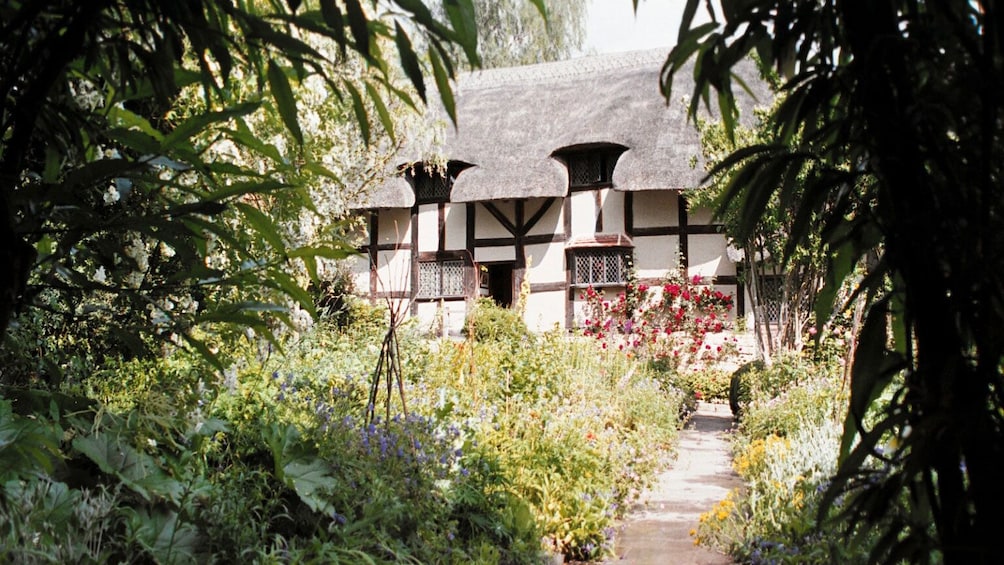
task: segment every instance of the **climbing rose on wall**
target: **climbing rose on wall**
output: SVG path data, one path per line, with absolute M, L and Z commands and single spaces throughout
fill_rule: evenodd
M 595 338 L 603 349 L 614 349 L 654 359 L 665 359 L 675 366 L 714 362 L 735 351 L 734 339 L 715 346 L 707 342 L 707 335 L 723 332 L 726 328 L 729 314 L 733 308 L 733 297 L 706 285 L 700 276 L 689 279 L 674 276 L 660 286 L 652 287 L 646 284 L 629 284 L 613 299 L 608 299 L 605 293 L 590 286 L 578 296 L 585 302 L 586 317 L 583 329 L 584 336 Z

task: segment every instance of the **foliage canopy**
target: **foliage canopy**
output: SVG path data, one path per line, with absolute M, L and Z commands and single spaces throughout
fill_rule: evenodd
M 725 199 L 740 202 L 744 213 L 740 234 L 750 234 L 774 194 L 795 210 L 789 247 L 806 244 L 814 221 L 822 224 L 822 242 L 829 254 L 827 282 L 817 304 L 817 324 L 829 318 L 838 286 L 869 253 L 877 254 L 857 292 L 870 300 L 854 361 L 849 415 L 845 425 L 840 469 L 829 494 L 831 500 L 846 489 L 857 493 L 846 514 L 851 524 L 891 522 L 875 551 L 874 560 L 926 562 L 940 551 L 946 563 L 991 562 L 998 553 L 995 537 L 1004 527 L 1004 487 L 997 464 L 1004 455 L 1004 334 L 1004 256 L 999 252 L 1004 236 L 1004 192 L 1001 185 L 1004 145 L 999 124 L 1004 120 L 1001 21 L 995 3 L 900 0 L 861 2 L 755 0 L 722 2 L 709 24 L 692 26 L 699 0 L 688 0 L 677 44 L 667 59 L 663 75 L 664 92 L 669 96 L 675 74 L 687 59 L 696 58 L 691 112 L 716 98 L 730 135 L 735 125 L 732 66 L 752 52 L 782 74 L 786 98 L 773 114 L 774 142 L 741 148 L 720 164 L 718 170 L 736 169 Z M 874 425 L 865 426 L 865 413 L 874 399 L 895 382 L 893 400 Z M 869 465 L 876 459 L 889 463 L 888 472 Z M 892 438 L 895 448 L 886 454 L 882 449 Z
M 423 3 L 403 0 L 381 7 L 356 0 L 167 3 L 106 0 L 83 2 L 7 2 L 0 9 L 0 90 L 4 100 L 0 129 L 0 259 L 5 265 L 0 283 L 0 324 L 6 332 L 13 313 L 40 306 L 65 324 L 93 323 L 99 341 L 115 341 L 136 352 L 151 348 L 150 336 L 186 341 L 213 359 L 213 354 L 194 329 L 224 322 L 252 328 L 271 337 L 269 318 L 291 322 L 277 295 L 312 313 L 314 300 L 288 272 L 291 261 L 300 261 L 315 275 L 317 258 L 342 258 L 349 252 L 337 239 L 303 246 L 289 241 L 261 204 L 271 197 L 309 208 L 314 202 L 298 186 L 303 174 L 337 179 L 336 173 L 297 150 L 305 142 L 293 85 L 312 76 L 323 80 L 330 95 L 346 100 L 364 138 L 369 141 L 374 118 L 393 136 L 393 125 L 386 106 L 391 99 L 415 108 L 427 98 L 426 74 L 433 77 L 449 115 L 454 113 L 449 83 L 454 73 L 449 46 L 456 43 L 474 64 L 478 61 L 471 1 L 448 1 L 443 18 L 437 20 Z M 249 127 L 248 115 L 267 105 L 287 130 L 293 149 L 284 152 Z M 220 158 L 218 146 L 228 144 L 255 158 L 239 162 Z M 339 70 L 359 67 L 363 80 L 350 80 Z M 199 87 L 202 101 L 195 105 L 185 91 Z M 399 86 L 394 73 L 403 73 L 411 88 Z M 328 51 L 316 48 L 319 40 L 335 46 Z M 389 62 L 397 55 L 400 72 Z

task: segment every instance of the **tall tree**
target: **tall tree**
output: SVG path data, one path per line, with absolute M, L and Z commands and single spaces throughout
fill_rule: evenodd
M 771 197 L 752 232 L 745 234 L 741 230 L 745 220 L 742 203 L 736 200 L 723 201 L 736 172 L 718 170 L 707 186 L 688 195 L 688 205 L 717 210 L 726 235 L 731 241 L 728 250 L 742 266 L 741 275 L 751 299 L 755 336 L 760 357 L 769 365 L 777 353 L 800 349 L 803 345 L 803 335 L 810 321 L 815 296 L 822 286 L 822 252 L 816 243 L 819 237 L 818 223 L 811 223 L 817 228 L 807 236 L 814 244 L 793 249 L 791 255 L 785 257 L 785 246 L 792 228 L 794 211 L 791 207 L 796 199 L 782 202 L 776 193 Z M 738 126 L 730 139 L 723 125 L 719 121 L 699 119 L 697 125 L 701 135 L 702 150 L 710 172 L 739 147 L 773 142 L 769 109 L 756 109 L 756 123 L 749 127 Z M 807 171 L 800 174 L 800 179 L 811 173 Z M 783 98 L 778 93 L 775 105 Z
M 580 49 L 585 38 L 585 26 L 589 3 L 582 0 L 549 0 L 545 3 L 541 0 L 473 0 L 474 16 L 477 25 L 478 49 L 481 66 L 485 68 L 493 68 L 525 65 L 565 59 Z M 443 11 L 444 1 L 439 9 Z
M 676 47 L 668 57 L 663 77 L 667 96 L 683 61 L 696 56 L 692 110 L 716 97 L 730 131 L 734 124 L 731 67 L 753 50 L 784 75 L 787 98 L 772 116 L 777 142 L 738 149 L 720 167 L 738 167 L 727 198 L 743 203 L 743 233 L 750 234 L 773 194 L 796 209 L 791 236 L 796 244 L 806 244 L 812 218 L 823 222 L 823 241 L 830 255 L 828 283 L 816 308 L 820 323 L 832 312 L 834 290 L 868 252 L 877 255 L 858 291 L 870 299 L 854 361 L 850 402 L 839 472 L 828 495 L 830 501 L 843 491 L 853 492 L 846 514 L 852 524 L 883 524 L 887 530 L 875 550 L 875 560 L 928 562 L 940 552 L 946 563 L 988 563 L 1000 560 L 997 536 L 1004 528 L 1004 487 L 998 462 L 1004 458 L 1004 245 L 1004 141 L 1000 125 L 1004 119 L 1004 53 L 1001 16 L 995 2 L 784 0 L 722 1 L 710 24 L 691 26 L 700 1 L 688 0 Z M 895 387 L 891 402 L 874 420 L 864 418 L 869 405 L 888 386 Z M 796 188 L 797 174 L 809 165 L 813 173 Z M 897 440 L 890 454 L 879 448 L 890 439 Z
M 524 65 L 566 59 L 582 46 L 584 40 L 588 3 L 580 0 L 548 0 L 546 8 L 546 16 L 525 0 L 475 0 L 475 9 L 478 26 L 479 53 L 483 64 L 486 68 Z
M 6 337 L 13 313 L 40 306 L 71 322 L 93 316 L 95 293 L 120 304 L 99 321 L 116 338 L 143 349 L 143 334 L 183 340 L 213 357 L 193 328 L 225 321 L 268 331 L 265 315 L 288 320 L 285 310 L 267 300 L 269 293 L 284 295 L 312 312 L 311 297 L 286 272 L 286 262 L 345 255 L 339 246 L 290 245 L 259 204 L 260 198 L 297 199 L 299 207 L 313 205 L 298 188 L 297 178 L 304 173 L 336 177 L 327 167 L 295 149 L 305 142 L 293 86 L 300 80 L 319 77 L 331 95 L 347 99 L 363 137 L 368 139 L 373 113 L 387 128 L 386 99 L 396 99 L 415 108 L 426 98 L 425 78 L 432 75 L 448 112 L 452 115 L 450 45 L 457 44 L 472 63 L 477 61 L 473 8 L 469 0 L 451 0 L 442 19 L 436 19 L 422 2 L 394 1 L 395 10 L 376 14 L 377 3 L 352 0 L 230 2 L 92 1 L 43 0 L 32 2 L 8 2 L 0 6 L 0 93 L 4 101 L 0 122 L 0 229 L 0 325 Z M 245 118 L 264 105 L 270 107 L 288 132 L 294 149 L 284 153 L 252 132 Z M 250 166 L 217 158 L 212 148 L 226 142 L 256 157 Z M 202 90 L 202 106 L 181 111 L 178 97 L 193 84 Z M 411 92 L 395 84 L 387 48 L 395 50 Z M 361 81 L 338 72 L 351 64 L 366 68 Z M 319 51 L 310 41 L 315 36 L 335 44 L 335 50 Z M 414 45 L 426 45 L 421 58 Z M 190 299 L 179 305 L 182 291 Z

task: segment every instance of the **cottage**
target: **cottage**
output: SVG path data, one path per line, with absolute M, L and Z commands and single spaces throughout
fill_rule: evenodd
M 639 282 L 656 283 L 677 268 L 735 296 L 739 313 L 743 311 L 744 295 L 735 264 L 726 254 L 726 239 L 708 209 L 689 210 L 682 194 L 699 186 L 705 173 L 698 134 L 687 120 L 683 97 L 692 91 L 686 76 L 678 78 L 679 101 L 667 104 L 657 88 L 666 49 L 589 57 L 560 62 L 474 72 L 460 78 L 457 91 L 457 128 L 450 127 L 441 150 L 447 166 L 434 167 L 421 161 L 419 150 L 400 159 L 400 173 L 383 184 L 358 208 L 368 219 L 368 238 L 355 269 L 357 287 L 373 299 L 405 301 L 406 310 L 426 324 L 437 320 L 453 333 L 459 331 L 473 298 L 486 295 L 505 307 L 514 303 L 524 280 L 529 285 L 524 317 L 531 328 L 574 327 L 582 320 L 581 290 L 591 285 L 614 293 L 625 284 L 630 268 Z M 749 84 L 758 84 L 752 64 L 744 69 Z

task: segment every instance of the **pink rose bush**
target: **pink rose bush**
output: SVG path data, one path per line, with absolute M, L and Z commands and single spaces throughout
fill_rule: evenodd
M 667 361 L 674 367 L 712 363 L 735 351 L 735 340 L 715 340 L 722 345 L 709 344 L 708 335 L 721 333 L 731 327 L 730 316 L 734 306 L 732 296 L 703 283 L 703 279 L 696 276 L 689 280 L 670 280 L 661 285 L 629 284 L 612 299 L 608 299 L 607 294 L 590 286 L 579 294 L 579 299 L 585 302 L 583 334 L 597 340 L 601 348 L 622 351 L 629 354 Z

